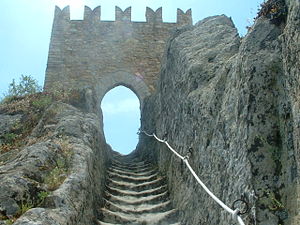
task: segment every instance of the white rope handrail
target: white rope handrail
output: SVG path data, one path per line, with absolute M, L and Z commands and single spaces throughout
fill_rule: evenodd
M 152 135 L 147 133 L 146 131 L 141 130 L 141 132 L 150 137 L 153 137 L 158 141 L 162 143 L 165 143 L 170 150 L 185 163 L 190 171 L 197 181 L 208 194 L 214 200 L 225 210 L 233 216 L 231 217 L 235 220 L 237 220 L 240 225 L 245 225 L 245 224 L 242 219 L 238 214 L 239 213 L 239 209 L 236 209 L 234 210 L 229 207 L 224 203 L 209 190 L 207 186 L 203 183 L 190 165 L 188 161 L 188 157 L 184 157 L 175 151 L 169 144 L 166 140 L 159 139 L 154 133 Z

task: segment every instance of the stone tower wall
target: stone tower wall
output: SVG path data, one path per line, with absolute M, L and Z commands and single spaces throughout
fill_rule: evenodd
M 185 13 L 179 9 L 177 10 L 177 23 L 164 23 L 162 20 L 162 7 L 154 11 L 147 7 L 146 12 L 146 22 L 131 22 L 131 6 L 123 11 L 116 6 L 115 21 L 101 21 L 101 10 L 100 6 L 93 10 L 86 6 L 84 12 L 84 20 L 70 20 L 70 11 L 68 6 L 62 10 L 56 6 L 51 39 L 45 82 L 45 90 L 49 90 L 54 88 L 65 87 L 79 88 L 86 87 L 93 87 L 100 91 L 99 95 L 103 96 L 107 91 L 116 86 L 123 85 L 129 88 L 135 92 L 141 101 L 146 96 L 154 90 L 154 84 L 157 79 L 166 42 L 170 35 L 171 31 L 178 27 L 192 24 L 191 9 Z

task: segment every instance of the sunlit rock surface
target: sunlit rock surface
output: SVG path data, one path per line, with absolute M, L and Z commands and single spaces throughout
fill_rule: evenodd
M 299 224 L 298 212 L 299 176 L 299 96 L 299 25 L 299 1 L 290 1 L 288 7 L 289 12 L 286 23 L 274 24 L 266 17 L 259 18 L 246 36 L 240 39 L 230 19 L 224 16 L 211 17 L 199 22 L 193 27 L 177 31 L 170 40 L 165 51 L 165 60 L 162 67 L 156 93 L 147 99 L 142 115 L 142 129 L 150 133 L 154 132 L 160 137 L 167 140 L 182 155 L 190 154 L 190 163 L 197 173 L 214 193 L 230 207 L 235 200 L 243 198 L 249 203 L 250 211 L 244 217 L 247 224 Z M 163 145 L 158 143 L 151 138 L 143 136 L 138 151 L 144 157 L 158 162 L 161 171 L 167 174 L 171 194 L 174 204 L 181 212 L 181 223 L 186 224 L 224 224 L 233 223 L 230 215 L 222 209 L 201 189 L 182 162 Z M 153 151 L 149 152 L 145 146 L 151 146 Z

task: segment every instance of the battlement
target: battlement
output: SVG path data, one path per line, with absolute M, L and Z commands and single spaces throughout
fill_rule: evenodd
M 158 8 L 155 12 L 150 8 L 148 6 L 146 9 L 146 20 L 148 23 L 157 22 L 161 23 L 163 22 L 162 17 L 162 7 Z
M 87 21 L 100 22 L 104 20 L 101 20 L 101 6 L 99 6 L 92 10 L 90 7 L 86 6 L 84 8 L 84 21 Z M 155 11 L 148 7 L 146 7 L 146 11 L 145 15 L 146 19 L 146 23 L 164 23 L 162 17 L 162 7 L 159 8 Z M 119 7 L 117 5 L 115 8 L 115 21 L 111 21 L 114 22 L 120 22 L 118 21 L 127 22 L 136 22 L 131 20 L 131 7 L 126 8 L 124 11 Z M 180 9 L 177 9 L 177 19 L 176 24 L 181 25 L 192 25 L 192 13 L 191 9 L 190 9 L 185 12 Z M 70 7 L 68 6 L 64 7 L 66 8 L 61 9 L 57 6 L 56 5 L 55 12 L 55 21 L 59 21 L 62 20 L 66 21 L 70 21 Z
M 93 11 L 90 7 L 86 6 L 84 8 L 84 20 L 99 21 L 100 21 L 101 17 L 101 6 L 96 7 Z

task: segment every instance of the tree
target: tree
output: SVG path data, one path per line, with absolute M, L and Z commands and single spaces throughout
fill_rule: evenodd
M 15 96 L 19 97 L 22 96 L 29 94 L 33 94 L 41 91 L 42 89 L 42 87 L 38 85 L 38 83 L 32 76 L 28 75 L 21 75 L 21 77 L 19 82 L 17 85 L 14 79 L 13 80 L 9 85 L 8 93 L 6 97 L 10 97 Z
M 8 91 L 5 95 L 4 93 L 4 97 L 1 101 L 1 103 L 7 102 L 15 97 L 20 97 L 29 94 L 33 94 L 42 91 L 42 87 L 38 85 L 38 82 L 30 75 L 21 75 L 21 77 L 19 79 L 19 83 L 16 83 L 15 79 L 14 78 L 10 84 L 9 83 Z

